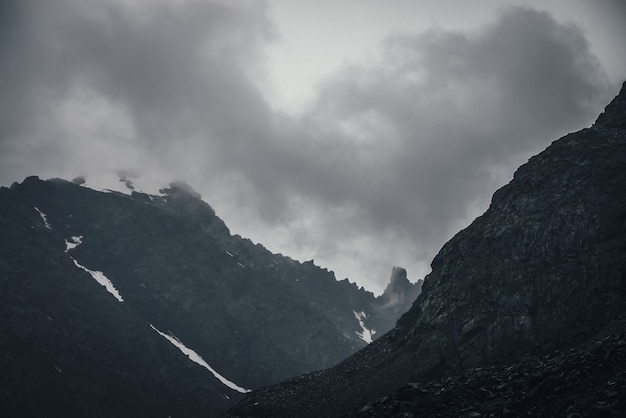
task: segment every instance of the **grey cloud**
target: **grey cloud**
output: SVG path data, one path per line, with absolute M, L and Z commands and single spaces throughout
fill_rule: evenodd
M 395 36 L 384 45 L 378 65 L 353 65 L 328 79 L 306 113 L 297 117 L 271 111 L 254 80 L 263 76 L 263 47 L 275 37 L 262 3 L 206 1 L 125 3 L 60 0 L 56 1 L 7 1 L 1 11 L 0 64 L 5 82 L 0 87 L 0 179 L 4 185 L 39 170 L 46 174 L 74 177 L 96 169 L 158 170 L 192 184 L 228 220 L 249 229 L 240 232 L 264 243 L 277 239 L 290 249 L 315 256 L 318 262 L 362 272 L 362 277 L 350 277 L 381 291 L 394 264 L 421 271 L 445 240 L 484 208 L 492 191 L 511 177 L 513 168 L 561 134 L 588 124 L 608 97 L 606 80 L 579 29 L 558 23 L 545 13 L 512 8 L 483 29 L 468 34 L 435 29 L 424 34 Z
M 10 127 L 4 138 L 20 137 L 28 143 L 28 138 L 46 136 L 52 148 L 79 149 L 94 139 L 86 138 L 59 139 L 74 133 L 58 130 L 59 118 L 54 108 L 73 102 L 101 102 L 123 114 L 133 132 L 124 140 L 128 146 L 165 154 L 178 147 L 193 146 L 209 152 L 203 141 L 233 141 L 233 137 L 248 136 L 267 123 L 266 106 L 248 77 L 259 65 L 260 46 L 271 38 L 271 26 L 264 17 L 264 9 L 231 7 L 223 2 L 190 1 L 186 2 L 150 2 L 131 7 L 119 2 L 60 1 L 8 2 L 12 24 L 0 47 L 1 62 L 9 64 L 8 92 L 2 96 L 11 98 L 14 103 L 2 102 L 15 111 L 4 114 L 3 127 Z M 102 115 L 102 123 L 106 125 L 109 115 Z M 246 118 L 236 118 L 237 113 L 247 114 Z
M 283 196 L 301 195 L 320 207 L 312 216 L 327 217 L 321 230 L 311 232 L 319 241 L 318 251 L 330 254 L 365 236 L 378 236 L 380 247 L 371 249 L 372 253 L 384 251 L 386 257 L 402 257 L 397 263 L 426 262 L 445 240 L 485 208 L 493 191 L 508 180 L 517 165 L 561 135 L 589 124 L 608 98 L 608 84 L 581 31 L 573 26 L 559 24 L 548 13 L 516 8 L 505 12 L 491 25 L 473 33 L 458 33 L 436 30 L 425 34 L 398 36 L 387 43 L 382 62 L 376 68 L 355 65 L 327 81 L 313 107 L 301 123 L 294 149 L 277 148 L 276 158 L 268 168 L 251 165 L 255 180 L 278 179 Z M 282 206 L 269 212 L 280 213 L 286 206 L 284 200 L 278 199 Z M 323 207 L 344 207 L 334 215 Z M 370 254 L 362 254 L 365 265 Z M 301 204 L 292 209 L 300 214 Z M 345 231 L 346 222 L 354 227 Z
M 335 141 L 353 146 L 354 152 L 345 152 L 339 171 L 350 174 L 333 176 L 332 186 L 311 190 L 339 204 L 350 199 L 368 210 L 372 227 L 393 225 L 399 230 L 407 228 L 426 241 L 440 237 L 447 223 L 464 216 L 464 209 L 478 196 L 486 196 L 502 178 L 491 179 L 489 173 L 501 166 L 509 168 L 567 130 L 586 125 L 607 97 L 606 81 L 580 30 L 573 27 L 560 25 L 547 14 L 523 9 L 514 9 L 505 13 L 491 26 L 470 34 L 434 31 L 424 35 L 398 37 L 389 41 L 383 63 L 377 68 L 351 67 L 325 86 L 311 116 L 330 126 Z M 370 143 L 377 158 L 359 160 L 357 148 L 364 145 L 331 127 L 368 113 L 375 115 L 393 129 L 385 130 Z M 321 153 L 307 161 L 323 159 L 325 154 Z M 306 188 L 307 183 L 299 183 L 294 189 Z

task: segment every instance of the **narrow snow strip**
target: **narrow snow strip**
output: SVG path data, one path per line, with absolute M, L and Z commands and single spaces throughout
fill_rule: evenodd
M 230 255 L 228 256 L 233 257 L 235 256 L 230 252 L 227 250 L 224 251 L 228 254 L 226 255 Z
M 116 190 L 107 188 L 103 188 L 85 183 L 80 185 L 83 187 L 96 191 L 104 193 L 114 193 L 116 192 L 128 195 L 130 194 L 126 191 L 121 191 L 124 189 Z
M 237 264 L 242 268 L 245 268 L 245 266 L 241 263 L 238 262 Z
M 76 266 L 81 269 L 89 273 L 100 285 L 104 286 L 106 290 L 116 298 L 119 302 L 123 302 L 123 298 L 113 284 L 102 272 L 98 271 L 93 271 L 88 269 L 80 264 L 72 257 L 70 257 L 73 261 Z
M 75 265 L 79 268 L 87 272 L 101 285 L 120 302 L 123 302 L 123 298 L 110 280 L 105 276 L 103 272 L 90 270 L 78 263 L 74 258 L 70 256 Z M 65 239 L 66 248 L 65 253 L 75 248 L 82 243 L 82 236 L 72 236 L 69 241 Z
M 72 236 L 69 241 L 65 240 L 66 246 L 66 251 L 65 249 L 66 254 L 69 250 L 71 250 L 75 248 L 82 243 L 82 236 Z
M 372 343 L 372 336 L 377 332 L 373 329 L 367 329 L 364 324 L 363 320 L 367 318 L 367 315 L 363 312 L 357 312 L 353 310 L 355 316 L 358 321 L 361 328 L 362 328 L 362 332 L 354 331 L 358 336 L 368 344 Z
M 48 223 L 46 214 L 45 214 L 42 212 L 36 207 L 34 207 L 34 208 L 39 214 L 43 221 L 46 228 L 48 229 L 52 229 L 51 225 Z
M 192 361 L 202 366 L 212 373 L 219 381 L 231 389 L 241 393 L 247 393 L 251 391 L 241 387 L 232 382 L 221 375 L 205 362 L 205 360 L 193 350 L 187 347 L 176 337 L 172 335 L 168 335 L 160 331 L 151 324 L 150 327 L 165 338 L 182 352 Z

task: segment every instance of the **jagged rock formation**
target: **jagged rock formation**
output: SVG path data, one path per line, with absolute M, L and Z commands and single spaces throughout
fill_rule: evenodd
M 129 194 L 96 191 L 86 187 L 90 179 L 78 178 L 71 182 L 57 179 L 43 181 L 33 176 L 0 191 L 0 416 L 208 416 L 223 412 L 244 390 L 261 387 L 305 372 L 331 366 L 367 344 L 362 336 L 375 327 L 380 336 L 398 319 L 397 305 L 407 309 L 412 298 L 390 305 L 346 280 L 336 281 L 334 274 L 309 262 L 302 263 L 271 253 L 261 245 L 231 234 L 226 225 L 192 188 L 183 183 L 173 183 L 158 195 L 141 194 L 130 178 L 119 176 Z
M 378 300 L 378 309 L 385 311 L 398 318 L 404 313 L 408 311 L 414 301 L 421 291 L 423 280 L 420 280 L 416 283 L 411 283 L 407 277 L 407 272 L 404 268 L 398 267 L 393 267 L 390 280 L 383 293 Z M 379 326 L 373 328 L 380 329 L 384 329 L 384 323 Z
M 614 325 L 626 311 L 626 84 L 591 128 L 561 138 L 517 170 L 512 181 L 494 194 L 489 210 L 446 244 L 432 262 L 432 271 L 426 278 L 420 296 L 391 332 L 331 369 L 302 376 L 252 393 L 230 412 L 230 416 L 290 416 L 334 416 L 356 411 L 385 414 L 385 400 L 373 401 L 411 382 L 418 392 L 433 379 L 458 375 L 464 370 L 516 363 L 524 359 L 568 349 L 589 340 L 600 330 Z M 607 381 L 593 381 L 598 388 L 624 399 L 624 376 L 620 373 L 616 390 L 609 390 Z M 446 391 L 446 382 L 459 384 L 486 372 L 474 371 L 452 380 L 425 387 L 429 394 L 435 386 Z M 413 396 L 415 391 L 409 388 L 402 392 L 410 399 L 430 401 L 429 395 Z M 593 378 L 581 369 L 581 392 Z M 501 417 L 507 411 L 494 405 L 484 410 Z M 479 408 L 456 411 L 469 416 L 483 416 Z M 530 391 L 546 373 L 536 364 L 541 376 L 527 382 Z M 453 411 L 448 414 L 443 400 L 439 405 L 440 416 L 460 416 Z M 496 375 L 489 389 L 485 388 L 487 394 L 500 384 Z M 547 415 L 557 403 L 536 410 Z M 618 334 L 624 330 L 623 321 L 616 326 Z M 612 346 L 621 346 L 622 336 Z M 616 407 L 625 412 L 623 401 Z M 395 391 L 396 400 L 404 394 Z

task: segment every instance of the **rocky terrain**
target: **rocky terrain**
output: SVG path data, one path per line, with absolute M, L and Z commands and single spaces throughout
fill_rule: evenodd
M 465 370 L 461 374 L 424 383 L 409 383 L 385 397 L 374 400 L 345 416 L 364 417 L 476 417 L 515 417 L 520 416 L 551 417 L 560 416 L 571 417 L 622 417 L 626 415 L 626 336 L 624 318 L 610 326 L 615 331 L 604 337 L 596 337 L 582 346 L 563 351 L 556 351 L 543 356 L 529 358 L 513 364 L 469 369 Z
M 120 175 L 121 191 L 88 189 L 89 179 L 77 178 L 72 181 L 31 177 L 0 191 L 0 416 L 208 416 L 220 414 L 246 392 L 299 374 L 332 366 L 391 329 L 401 313 L 409 308 L 421 287 L 408 281 L 404 269 L 394 269 L 386 293 L 377 297 L 347 280 L 337 281 L 333 273 L 309 261 L 304 263 L 270 252 L 261 245 L 233 234 L 200 195 L 183 183 L 174 183 L 153 195 L 141 193 L 129 178 Z
M 379 416 L 514 416 L 524 413 L 539 416 L 597 416 L 624 415 L 624 316 L 626 312 L 626 124 L 626 85 L 591 127 L 559 139 L 516 171 L 512 181 L 494 194 L 488 210 L 446 244 L 432 262 L 432 272 L 426 277 L 420 296 L 392 331 L 331 369 L 301 376 L 248 394 L 228 416 L 340 416 L 345 414 Z

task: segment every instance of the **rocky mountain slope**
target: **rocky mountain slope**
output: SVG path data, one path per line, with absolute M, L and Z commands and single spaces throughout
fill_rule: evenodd
M 439 416 L 503 416 L 514 410 L 551 416 L 552 411 L 566 412 L 553 392 L 561 386 L 569 398 L 589 399 L 573 413 L 587 413 L 597 402 L 618 413 L 625 413 L 624 403 L 612 401 L 625 398 L 623 351 L 626 296 L 626 84 L 592 127 L 563 137 L 517 170 L 512 181 L 494 194 L 489 210 L 448 242 L 432 262 L 432 271 L 426 278 L 420 296 L 391 332 L 336 366 L 324 371 L 304 375 L 250 394 L 230 412 L 232 416 L 336 416 L 348 413 L 395 416 L 427 415 L 438 408 Z M 518 398 L 550 403 L 531 407 L 516 404 L 504 394 L 518 384 L 525 388 Z M 452 396 L 473 396 L 482 401 L 454 401 L 447 410 L 448 392 Z M 554 353 L 584 344 L 571 357 Z M 613 330 L 608 340 L 597 339 L 600 330 Z M 586 369 L 587 359 L 593 367 L 604 365 L 603 371 Z M 418 407 L 435 401 L 438 406 Z M 602 394 L 594 398 L 592 387 Z M 593 346 L 596 339 L 600 345 L 599 352 Z M 540 360 L 548 354 L 553 360 Z
M 596 336 L 581 346 L 564 351 L 556 351 L 543 356 L 531 357 L 512 364 L 468 369 L 459 374 L 422 383 L 410 383 L 384 397 L 373 400 L 345 416 L 368 417 L 439 417 L 443 418 L 470 417 L 511 417 L 528 416 L 554 417 L 558 416 L 575 417 L 624 417 L 626 409 L 626 337 L 624 320 L 611 325 L 609 336 Z
M 0 416 L 209 416 L 222 412 L 245 392 L 306 372 L 330 367 L 392 328 L 400 313 L 409 309 L 421 286 L 409 283 L 403 269 L 395 269 L 386 293 L 378 298 L 347 280 L 337 281 L 332 273 L 309 262 L 303 263 L 272 253 L 260 245 L 233 234 L 197 193 L 184 183 L 173 183 L 155 196 L 138 192 L 130 179 L 119 178 L 126 193 L 96 191 L 84 186 L 85 179 L 43 181 L 33 176 L 0 191 L 0 411 Z

